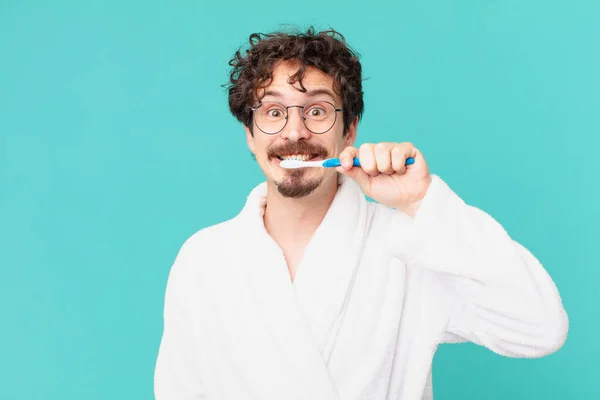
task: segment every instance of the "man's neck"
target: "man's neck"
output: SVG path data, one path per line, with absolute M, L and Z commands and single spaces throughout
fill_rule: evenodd
M 327 213 L 337 191 L 337 178 L 325 182 L 310 195 L 301 199 L 286 198 L 281 195 L 274 186 L 270 186 L 267 192 L 266 207 L 264 218 L 265 227 L 270 236 L 281 246 L 290 246 L 294 244 L 304 247 L 309 241 Z

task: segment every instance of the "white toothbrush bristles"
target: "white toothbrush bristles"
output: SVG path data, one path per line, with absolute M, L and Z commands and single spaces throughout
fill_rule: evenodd
M 304 161 L 296 159 L 287 159 L 281 161 L 280 164 L 281 167 L 287 169 L 294 169 L 308 167 L 322 167 L 322 165 L 323 161 Z

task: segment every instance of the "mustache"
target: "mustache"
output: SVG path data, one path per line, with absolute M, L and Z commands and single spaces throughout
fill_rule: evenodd
M 268 150 L 268 158 L 290 155 L 297 155 L 308 154 L 320 156 L 327 157 L 329 151 L 323 146 L 309 144 L 303 141 L 297 142 L 287 142 L 281 146 L 273 147 Z

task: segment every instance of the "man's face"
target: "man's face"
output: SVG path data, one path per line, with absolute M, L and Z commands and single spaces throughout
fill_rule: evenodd
M 284 169 L 280 167 L 280 159 L 292 156 L 299 156 L 304 159 L 321 160 L 337 156 L 346 146 L 353 145 L 356 135 L 356 120 L 349 128 L 347 136 L 343 136 L 343 116 L 341 112 L 336 112 L 335 125 L 328 131 L 321 134 L 312 133 L 303 123 L 301 108 L 292 107 L 287 110 L 288 119 L 284 129 L 276 134 L 269 135 L 259 130 L 253 118 L 253 137 L 246 126 L 247 143 L 268 181 L 272 182 L 284 197 L 299 198 L 309 195 L 327 179 L 338 179 L 335 169 L 320 168 Z M 274 68 L 273 77 L 268 87 L 259 91 L 259 97 L 264 94 L 260 102 L 279 102 L 285 107 L 293 105 L 305 106 L 316 101 L 327 101 L 334 104 L 337 109 L 343 108 L 341 99 L 333 90 L 333 79 L 316 68 L 306 69 L 302 82 L 307 92 L 299 91 L 300 86 L 297 82 L 291 86 L 287 80 L 298 70 L 296 65 L 288 63 L 280 63 Z

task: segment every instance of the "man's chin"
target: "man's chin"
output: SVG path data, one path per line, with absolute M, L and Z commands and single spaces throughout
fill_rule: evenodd
M 322 181 L 321 179 L 313 179 L 309 180 L 303 179 L 299 177 L 288 177 L 279 182 L 276 182 L 276 186 L 278 191 L 283 197 L 290 198 L 302 198 L 307 196 L 314 192 L 320 185 Z

